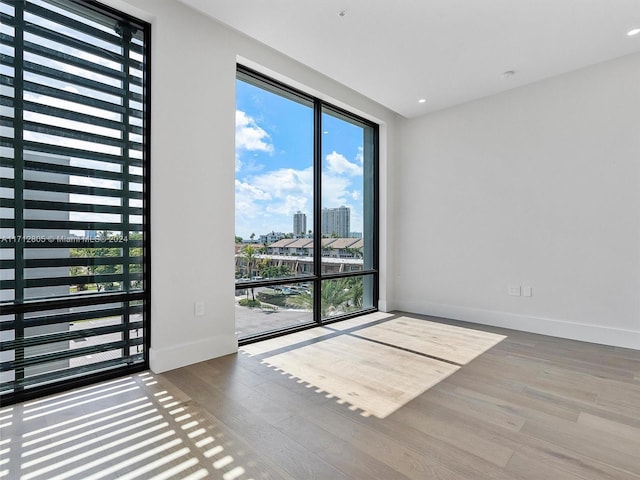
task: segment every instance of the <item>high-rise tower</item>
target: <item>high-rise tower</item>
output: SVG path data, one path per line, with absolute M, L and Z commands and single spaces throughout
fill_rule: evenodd
M 296 237 L 300 236 L 304 236 L 306 233 L 306 214 L 303 213 L 299 211 L 293 215 L 293 233 Z
M 350 234 L 350 208 L 343 206 L 336 208 L 322 208 L 322 235 L 342 237 L 343 238 L 348 238 Z

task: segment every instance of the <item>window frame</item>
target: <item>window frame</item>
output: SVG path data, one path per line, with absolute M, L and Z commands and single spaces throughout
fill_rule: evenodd
M 25 315 L 62 309 L 68 312 L 61 316 L 97 318 L 91 307 L 105 311 L 122 311 L 122 354 L 118 361 L 104 361 L 84 366 L 62 369 L 67 375 L 51 372 L 51 380 L 44 374 L 41 382 L 33 381 L 33 385 L 16 375 L 12 392 L 1 394 L 2 404 L 12 404 L 149 369 L 151 286 L 151 210 L 150 206 L 151 150 L 151 24 L 92 0 L 46 0 L 50 5 L 94 21 L 98 18 L 113 20 L 114 26 L 119 22 L 141 31 L 144 51 L 141 87 L 142 91 L 140 139 L 142 156 L 141 165 L 141 229 L 128 231 L 142 231 L 142 239 L 134 245 L 126 241 L 122 245 L 121 259 L 128 261 L 131 248 L 141 245 L 141 289 L 134 289 L 122 280 L 122 291 L 91 294 L 54 296 L 27 299 L 14 295 L 13 301 L 1 302 L 2 316 L 14 316 L 14 320 L 0 322 L 1 329 L 14 331 L 14 339 L 3 342 L 3 350 L 14 349 L 14 360 L 1 362 L 4 370 L 12 363 L 15 371 L 24 369 L 25 350 L 33 344 L 52 344 L 53 340 L 41 336 L 34 341 L 25 337 Z M 14 89 L 13 101 L 14 117 L 11 123 L 14 130 L 12 143 L 2 145 L 14 149 L 14 160 L 10 168 L 14 168 L 14 238 L 20 231 L 23 235 L 26 223 L 24 213 L 28 208 L 24 202 L 23 193 L 26 189 L 23 176 L 25 170 L 24 119 L 25 92 L 31 92 L 24 88 L 25 52 L 25 20 L 26 2 L 15 2 L 13 19 L 14 75 L 2 82 Z M 143 333 L 140 340 L 130 339 L 128 329 L 130 324 L 129 315 L 140 312 Z M 14 270 L 24 272 L 14 277 L 16 284 L 27 268 L 24 256 L 16 245 L 12 262 Z M 124 153 L 130 140 L 123 135 L 132 130 L 128 127 L 123 127 L 121 158 L 129 158 L 129 153 Z M 51 337 L 68 342 L 79 335 L 67 330 Z M 56 357 L 54 353 L 42 355 L 31 363 L 42 366 Z M 129 184 L 125 187 L 123 182 L 122 193 L 115 198 L 130 201 Z M 122 124 L 131 125 L 128 115 L 130 106 L 124 105 Z M 89 333 L 96 335 L 113 329 L 96 327 Z M 142 353 L 129 353 L 129 347 L 141 345 Z M 43 316 L 38 325 L 54 325 Z M 122 87 L 123 99 L 131 99 L 129 92 Z M 84 312 L 70 313 L 72 309 L 88 308 Z M 123 68 L 129 68 L 128 57 L 124 57 Z M 130 220 L 121 219 L 120 224 L 130 226 Z M 67 241 L 67 249 L 80 246 Z M 67 199 L 66 207 L 72 212 L 71 203 Z M 124 79 L 134 78 L 130 72 Z M 55 146 L 61 150 L 74 148 Z M 93 221 L 86 224 L 98 224 L 103 222 Z M 130 174 L 122 173 L 126 180 Z M 129 80 L 123 80 L 125 85 L 129 85 Z
M 273 279 L 242 282 L 241 288 L 246 289 L 268 286 L 275 286 L 308 281 L 314 285 L 313 292 L 320 292 L 322 281 L 353 277 L 373 277 L 372 296 L 372 307 L 326 318 L 321 318 L 321 294 L 313 294 L 313 322 L 262 332 L 239 339 L 239 345 L 244 345 L 271 338 L 372 313 L 378 311 L 379 291 L 379 226 L 380 222 L 379 207 L 380 188 L 379 175 L 379 128 L 378 124 L 324 100 L 304 92 L 242 64 L 236 64 L 236 79 L 246 82 L 275 94 L 313 104 L 313 166 L 314 176 L 313 199 L 313 232 L 322 232 L 322 115 L 326 112 L 330 112 L 372 129 L 372 138 L 373 150 L 371 159 L 373 172 L 373 201 L 371 206 L 373 222 L 372 231 L 372 267 L 358 271 L 322 274 L 322 236 L 314 233 L 313 250 L 313 275 L 295 276 Z M 240 285 L 235 283 L 236 289 Z

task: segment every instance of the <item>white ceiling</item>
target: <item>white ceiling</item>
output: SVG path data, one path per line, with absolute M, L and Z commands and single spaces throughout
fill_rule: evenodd
M 640 27 L 640 0 L 268 0 L 179 0 L 332 78 L 406 117 L 413 117 L 486 96 L 610 59 L 640 51 L 640 35 L 630 37 L 625 34 L 634 27 Z M 505 80 L 502 73 L 510 69 L 516 74 Z M 426 98 L 427 102 L 419 104 L 419 98 Z

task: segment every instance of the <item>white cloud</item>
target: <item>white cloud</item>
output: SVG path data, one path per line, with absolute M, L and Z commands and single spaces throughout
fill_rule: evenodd
M 333 174 L 354 176 L 361 176 L 363 173 L 363 167 L 354 163 L 349 162 L 343 155 L 334 151 L 326 156 L 327 166 L 328 172 Z
M 310 207 L 309 208 L 310 201 L 309 197 L 298 195 L 289 194 L 279 201 L 269 205 L 265 208 L 267 212 L 279 215 L 284 215 L 292 219 L 293 214 L 298 211 L 309 213 Z
M 312 211 L 311 201 L 313 193 L 313 169 L 310 167 L 303 170 L 284 168 L 247 177 L 241 181 L 236 179 L 236 233 L 242 236 L 247 236 L 251 233 L 262 234 L 273 230 L 287 232 L 292 231 L 292 215 L 299 210 L 307 213 L 309 222 Z
M 349 191 L 350 181 L 347 177 L 331 175 L 324 174 L 322 181 L 322 199 L 323 207 L 328 208 L 335 208 L 347 204 L 348 200 L 351 196 Z
M 252 201 L 259 200 L 271 200 L 271 194 L 268 192 L 249 184 L 250 183 L 242 182 L 236 179 L 235 184 L 236 194 L 239 194 L 245 196 Z
M 251 175 L 246 175 L 250 163 L 241 164 L 242 170 L 245 174 L 241 180 L 236 180 L 236 233 L 245 237 L 252 233 L 261 234 L 272 231 L 291 232 L 293 215 L 297 210 L 306 213 L 308 225 L 312 224 L 313 166 L 303 169 L 283 168 L 267 172 L 255 172 Z M 362 231 L 362 194 L 357 184 L 361 183 L 362 167 L 358 165 L 360 157 L 356 156 L 357 163 L 349 162 L 343 155 L 333 152 L 327 156 L 322 179 L 322 195 L 324 207 L 333 208 L 345 205 L 351 209 L 351 231 Z
M 257 124 L 254 119 L 246 115 L 246 113 L 239 110 L 236 111 L 236 150 L 259 151 L 266 152 L 272 154 L 274 149 L 270 142 L 270 138 L 267 132 L 259 126 Z
M 311 166 L 303 170 L 298 170 L 291 168 L 285 168 L 271 171 L 251 178 L 250 183 L 258 188 L 268 191 L 277 199 L 285 198 L 289 194 L 295 193 L 310 197 L 313 193 L 313 170 Z

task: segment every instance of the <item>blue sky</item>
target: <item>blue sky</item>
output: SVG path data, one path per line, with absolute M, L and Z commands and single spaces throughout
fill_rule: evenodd
M 258 236 L 272 231 L 291 232 L 293 227 L 293 214 L 299 210 L 307 214 L 307 229 L 312 229 L 313 163 L 313 111 L 310 105 L 301 104 L 238 80 L 236 99 L 236 234 L 248 239 L 252 232 Z M 344 205 L 351 208 L 351 231 L 362 232 L 362 191 L 363 175 L 362 156 L 363 128 L 324 113 L 322 117 L 323 143 L 323 169 L 322 185 L 323 207 L 333 208 Z

